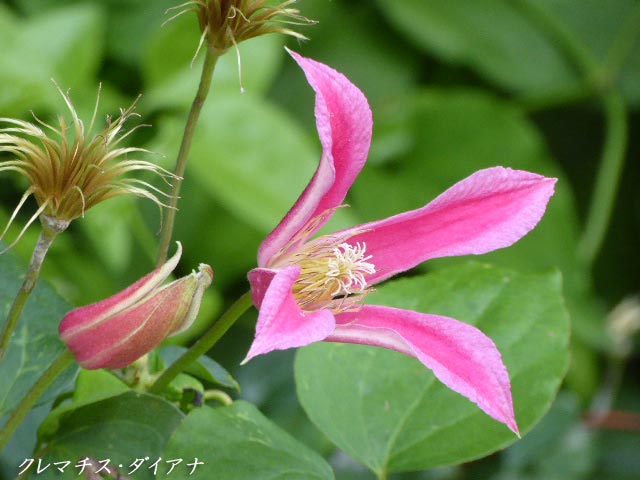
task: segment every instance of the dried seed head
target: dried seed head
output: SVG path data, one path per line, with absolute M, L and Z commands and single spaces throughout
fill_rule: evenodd
M 191 11 L 196 12 L 202 33 L 199 49 L 202 44 L 206 41 L 211 49 L 219 55 L 241 42 L 262 35 L 276 32 L 306 40 L 305 36 L 288 27 L 288 25 L 308 25 L 316 23 L 301 15 L 297 9 L 289 8 L 297 0 L 287 0 L 275 5 L 269 5 L 267 0 L 191 0 L 183 4 L 172 8 L 167 11 L 178 11 L 167 22 L 172 20 L 183 14 Z
M 158 196 L 168 196 L 163 192 L 145 181 L 131 176 L 134 171 L 149 171 L 159 176 L 166 182 L 173 177 L 171 173 L 150 162 L 132 158 L 128 155 L 150 152 L 140 148 L 120 146 L 121 142 L 141 125 L 125 132 L 124 125 L 129 118 L 137 115 L 134 111 L 137 100 L 127 109 L 121 109 L 120 114 L 115 120 L 107 116 L 107 126 L 97 134 L 92 134 L 100 97 L 99 93 L 88 129 L 79 117 L 68 95 L 56 85 L 71 114 L 71 122 L 59 114 L 56 126 L 44 122 L 34 115 L 35 123 L 11 118 L 0 118 L 0 148 L 0 152 L 8 153 L 11 157 L 0 161 L 0 171 L 16 171 L 27 179 L 29 186 L 15 209 L 7 226 L 0 236 L 1 240 L 20 209 L 32 194 L 40 206 L 18 237 L 18 240 L 29 225 L 39 217 L 45 216 L 51 219 L 68 222 L 84 214 L 88 209 L 109 198 L 125 194 L 132 194 L 150 199 L 160 207 L 165 206 Z

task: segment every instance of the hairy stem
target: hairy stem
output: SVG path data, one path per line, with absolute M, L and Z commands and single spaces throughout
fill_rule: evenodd
M 170 243 L 172 238 L 179 197 L 194 133 L 203 106 L 209 93 L 211 82 L 218 56 L 218 54 L 211 48 L 207 46 L 206 53 L 199 86 L 195 97 L 193 101 L 184 132 L 176 163 L 175 173 L 176 177 L 173 182 L 172 190 L 167 211 L 167 215 L 163 223 L 161 234 L 160 244 L 157 261 L 157 266 L 162 265 L 166 260 Z
M 65 350 L 51 365 L 43 374 L 30 390 L 10 416 L 0 432 L 0 451 L 2 450 L 24 418 L 26 416 L 37 401 L 58 376 L 74 362 L 74 357 L 70 350 Z
M 208 330 L 179 358 L 167 369 L 161 374 L 149 389 L 149 392 L 158 394 L 164 390 L 175 377 L 214 346 L 219 340 L 237 320 L 240 316 L 250 308 L 252 304 L 251 292 L 246 292 L 234 302 L 212 327 Z
M 16 328 L 24 308 L 37 282 L 43 262 L 49 249 L 57 235 L 66 229 L 68 225 L 68 221 L 62 221 L 48 217 L 42 215 L 42 230 L 33 252 L 31 260 L 23 283 L 14 300 L 0 335 L 0 361 L 3 358 L 8 348 L 12 335 Z

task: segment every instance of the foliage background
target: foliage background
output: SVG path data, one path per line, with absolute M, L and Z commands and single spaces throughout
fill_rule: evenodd
M 342 225 L 371 220 L 423 205 L 449 185 L 480 168 L 500 164 L 560 177 L 558 192 L 541 227 L 514 248 L 483 257 L 484 261 L 535 273 L 556 266 L 562 271 L 567 304 L 572 320 L 572 363 L 563 388 L 548 417 L 529 435 L 505 452 L 465 465 L 391 477 L 401 479 L 583 479 L 587 478 L 630 479 L 640 476 L 638 417 L 640 413 L 640 390 L 637 378 L 627 373 L 618 389 L 609 378 L 617 351 L 605 333 L 606 314 L 628 295 L 637 295 L 640 282 L 640 196 L 637 183 L 639 177 L 640 31 L 639 1 L 631 0 L 530 0 L 434 1 L 300 0 L 296 7 L 319 24 L 302 31 L 312 39 L 301 44 L 272 34 L 240 45 L 242 82 L 247 92 L 241 95 L 235 55 L 231 52 L 218 63 L 212 93 L 201 120 L 184 186 L 175 237 L 184 244 L 183 274 L 201 262 L 211 263 L 217 273 L 199 321 L 204 327 L 247 287 L 246 272 L 254 266 L 258 244 L 289 208 L 312 174 L 320 152 L 313 120 L 313 96 L 300 71 L 283 51 L 283 44 L 345 72 L 365 93 L 373 106 L 375 130 L 370 160 L 335 223 Z M 171 170 L 199 72 L 199 61 L 189 66 L 199 38 L 194 17 L 186 15 L 160 28 L 172 0 L 17 0 L 0 2 L 0 116 L 28 117 L 30 109 L 45 117 L 63 109 L 50 77 L 68 89 L 80 111 L 91 112 L 99 81 L 103 84 L 102 112 L 115 112 L 143 92 L 139 110 L 149 127 L 138 131 L 136 141 L 160 154 L 152 158 Z M 127 197 L 97 206 L 58 240 L 45 264 L 43 275 L 70 305 L 82 305 L 106 297 L 146 273 L 153 266 L 159 217 L 154 207 Z M 371 478 L 369 472 L 334 447 L 308 420 L 296 400 L 292 369 L 294 352 L 275 353 L 238 368 L 252 338 L 255 314 L 250 312 L 216 348 L 214 358 L 233 373 L 243 387 L 241 397 L 255 403 L 269 418 L 330 460 L 338 479 Z M 598 166 L 613 126 L 602 108 L 611 92 L 621 95 L 629 141 L 610 227 L 601 251 L 592 264 L 579 255 L 578 248 L 598 174 Z M 618 428 L 588 427 L 584 417 L 603 395 L 614 394 L 613 408 L 636 413 Z M 0 178 L 0 224 L 4 224 L 25 186 L 5 173 Z M 26 265 L 37 233 L 33 228 L 11 253 Z M 25 456 L 39 412 L 35 413 L 12 454 Z M 636 349 L 623 362 L 630 373 L 639 364 Z M 440 269 L 453 263 L 442 259 L 420 269 Z M 20 230 L 13 226 L 9 239 Z

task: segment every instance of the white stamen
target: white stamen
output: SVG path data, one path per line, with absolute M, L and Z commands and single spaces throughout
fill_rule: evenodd
M 341 294 L 346 295 L 366 289 L 367 285 L 365 275 L 369 275 L 375 273 L 375 265 L 366 261 L 373 256 L 371 255 L 365 256 L 366 248 L 366 244 L 357 242 L 355 246 L 347 243 L 342 243 L 333 249 L 333 253 L 334 257 L 330 259 L 327 266 L 328 270 L 325 274 L 328 277 L 324 284 L 335 283 L 336 288 L 331 293 L 332 297 Z
M 337 238 L 329 236 L 324 236 L 312 242 L 296 253 L 290 260 L 301 267 L 302 271 L 293 288 L 294 294 L 299 305 L 305 310 L 315 310 L 321 308 L 326 308 L 336 312 L 347 311 L 356 308 L 371 289 L 367 284 L 366 277 L 376 272 L 375 265 L 369 261 L 373 255 L 366 255 L 366 243 L 360 243 L 350 244 L 343 241 L 347 238 Z

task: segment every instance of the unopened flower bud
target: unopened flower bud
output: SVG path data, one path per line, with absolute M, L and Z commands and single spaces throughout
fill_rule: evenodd
M 204 290 L 212 283 L 213 271 L 209 265 L 201 264 L 198 271 L 174 281 L 164 286 L 161 285 L 178 264 L 182 250 L 178 242 L 178 249 L 175 255 L 164 264 L 121 292 L 105 300 L 73 310 L 64 317 L 59 328 L 60 336 L 82 367 L 89 369 L 108 368 L 114 369 L 123 368 L 150 351 L 167 337 L 183 331 L 191 325 L 198 313 Z

